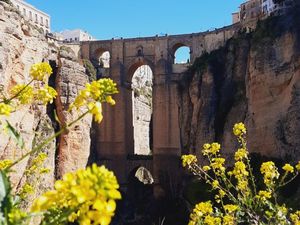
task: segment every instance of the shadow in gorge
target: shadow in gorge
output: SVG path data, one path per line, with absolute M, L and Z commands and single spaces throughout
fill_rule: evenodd
M 175 199 L 169 196 L 166 196 L 158 199 L 154 197 L 154 191 L 153 193 L 154 185 L 152 184 L 144 184 L 137 179 L 135 175 L 138 168 L 137 166 L 130 174 L 128 179 L 128 183 L 127 190 L 122 193 L 122 200 L 117 203 L 117 209 L 116 214 L 112 221 L 111 225 L 175 225 L 186 225 L 188 222 L 188 218 L 189 214 L 186 203 L 183 199 L 179 197 Z

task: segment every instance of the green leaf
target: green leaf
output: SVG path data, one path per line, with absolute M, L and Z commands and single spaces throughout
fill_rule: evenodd
M 8 131 L 9 136 L 14 139 L 15 143 L 21 148 L 23 149 L 25 145 L 25 143 L 23 139 L 20 134 L 21 133 L 18 133 L 14 127 L 6 120 L 6 128 Z
M 1 170 L 0 173 L 0 204 L 1 206 L 3 201 L 10 192 L 10 185 L 9 180 L 7 176 L 5 171 Z
M 62 124 L 61 121 L 60 121 L 58 116 L 56 110 L 54 110 L 54 117 L 57 122 L 61 125 Z

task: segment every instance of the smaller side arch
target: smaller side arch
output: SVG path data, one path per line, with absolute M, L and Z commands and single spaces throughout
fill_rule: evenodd
M 102 53 L 109 52 L 107 53 L 111 54 L 109 49 L 103 48 L 97 48 L 97 49 L 93 51 L 91 57 L 91 61 L 94 63 L 99 63 L 99 61 L 100 57 L 104 54 Z
M 109 73 L 109 70 L 108 70 L 111 66 L 111 62 L 110 57 L 111 59 L 110 51 L 105 48 L 97 48 L 97 49 L 93 51 L 90 61 L 91 61 L 97 72 L 97 78 L 104 77 L 102 76 L 106 77 Z
M 192 50 L 190 45 L 183 42 L 179 42 L 175 44 L 174 44 L 171 49 L 171 58 L 172 64 L 179 63 L 179 64 L 184 63 L 189 63 L 191 60 L 191 56 Z M 184 56 L 183 57 L 184 61 L 186 60 L 186 62 L 181 62 L 178 59 L 176 62 L 176 57 L 179 57 L 175 54 L 181 49 L 183 49 L 183 52 L 180 53 L 181 54 L 183 53 Z M 184 49 L 185 48 L 187 49 Z

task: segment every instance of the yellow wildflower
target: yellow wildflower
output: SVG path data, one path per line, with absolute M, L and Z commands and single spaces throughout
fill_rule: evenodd
M 226 194 L 223 190 L 219 190 L 219 194 L 222 199 Z
M 37 172 L 44 162 L 47 157 L 47 154 L 42 152 L 40 153 L 33 159 L 29 168 L 25 170 L 25 174 L 28 176 L 33 174 Z M 41 168 L 40 171 L 43 169 L 45 168 Z
M 286 164 L 281 168 L 288 173 L 293 173 L 294 171 L 294 167 L 289 164 Z
M 282 215 L 287 215 L 288 211 L 288 210 L 284 205 L 279 207 L 278 208 L 278 212 L 277 213 L 279 217 L 282 217 Z
M 102 114 L 102 108 L 101 104 L 102 102 L 106 102 L 112 105 L 115 105 L 115 101 L 112 97 L 111 95 L 114 94 L 118 93 L 116 86 L 116 82 L 115 84 L 111 79 L 104 78 L 96 81 L 94 81 L 90 84 L 86 84 L 85 88 L 79 92 L 79 94 L 75 99 L 75 100 L 70 106 L 70 111 L 74 108 L 78 109 L 82 107 L 86 106 L 91 114 L 94 115 L 95 121 L 100 123 L 103 117 Z
M 209 166 L 203 166 L 202 170 L 203 168 L 203 171 L 207 172 L 207 171 L 211 170 L 211 167 Z
M 203 146 L 203 151 L 202 152 L 204 156 L 207 155 L 209 155 L 210 151 L 211 145 L 207 143 L 206 142 Z
M 238 179 L 241 176 L 246 176 L 246 178 L 249 174 L 250 173 L 246 170 L 246 166 L 244 162 L 239 161 L 235 163 L 234 168 L 232 172 L 234 176 Z
M 291 221 L 292 221 L 294 225 L 300 225 L 300 211 L 296 211 L 295 213 L 291 213 L 290 215 Z
M 17 96 L 16 98 L 18 99 L 21 104 L 28 104 L 32 102 L 34 97 L 33 88 L 31 86 L 27 86 L 24 84 L 20 84 L 16 85 L 12 88 L 11 93 L 12 96 Z
M 197 157 L 194 155 L 184 155 L 180 158 L 182 159 L 182 163 L 183 167 L 189 166 L 193 163 L 196 163 L 197 161 Z
M 232 225 L 237 224 L 235 222 L 235 218 L 231 215 L 226 215 L 224 216 L 223 217 L 223 221 L 222 225 Z
M 35 98 L 40 101 L 45 105 L 48 103 L 52 103 L 53 101 L 53 99 L 55 99 L 57 95 L 57 92 L 51 87 L 47 85 L 44 85 L 46 86 L 40 88 L 37 92 L 36 94 L 35 92 Z
M 221 147 L 222 146 L 218 143 L 212 143 L 211 146 L 211 153 L 214 154 L 218 153 Z
M 246 179 L 240 179 L 242 180 L 238 180 L 237 189 L 243 192 L 243 194 L 247 195 L 249 194 L 248 191 L 248 187 L 249 189 L 248 184 L 248 180 Z
M 279 175 L 278 170 L 274 163 L 275 162 L 270 161 L 262 164 L 260 170 L 261 172 L 264 176 L 264 182 L 268 187 L 274 184 L 274 180 L 277 179 L 278 179 Z
M 9 116 L 13 109 L 12 108 L 9 104 L 1 103 L 0 104 L 0 115 L 4 115 Z
M 225 159 L 223 158 L 213 158 L 212 161 L 213 162 L 209 165 L 215 170 L 216 170 L 217 173 L 222 172 L 226 171 L 225 170 L 224 163 L 225 163 Z
M 46 174 L 50 172 L 50 169 L 48 168 L 41 168 L 39 171 L 40 174 Z
M 47 63 L 45 62 L 41 62 L 43 63 L 38 63 L 33 65 L 30 70 L 30 74 L 33 79 L 36 80 L 40 81 L 44 81 L 52 74 L 52 70 L 51 66 Z
M 120 192 L 116 189 L 120 188 L 113 173 L 107 170 L 104 166 L 98 167 L 94 164 L 90 167 L 85 170 L 79 170 L 75 173 L 68 173 L 64 175 L 63 179 L 55 182 L 55 189 L 47 192 L 35 200 L 32 207 L 32 211 L 36 212 L 47 211 L 49 212 L 44 215 L 51 217 L 51 212 L 54 210 L 59 210 L 65 212 L 69 222 L 77 221 L 81 224 L 93 224 L 108 225 L 115 211 L 116 207 L 115 199 L 116 200 L 121 198 Z
M 193 210 L 193 213 L 192 214 L 196 215 L 198 217 L 203 217 L 207 215 L 209 215 L 213 213 L 213 210 L 212 205 L 210 201 L 206 201 L 208 202 L 202 202 L 197 204 Z
M 1 160 L 0 163 L 0 170 L 4 170 L 5 169 L 11 165 L 12 165 L 13 162 L 11 160 L 5 159 L 7 160 Z
M 295 167 L 299 172 L 300 170 L 300 160 Z
M 206 143 L 203 145 L 203 149 L 206 150 L 210 149 L 211 147 L 212 146 L 208 143 Z
M 261 200 L 263 201 L 267 201 L 266 200 L 271 198 L 272 197 L 272 193 L 269 191 L 259 191 L 258 195 L 256 197 Z
M 102 106 L 100 102 L 90 102 L 88 105 L 88 109 L 89 107 L 90 112 L 94 117 L 95 122 L 101 123 L 99 122 L 101 122 L 103 118 L 102 111 Z
M 245 123 L 240 122 L 240 123 L 235 124 L 233 128 L 233 132 L 235 136 L 240 136 L 244 134 L 246 134 L 246 128 L 244 124 Z
M 218 203 L 222 202 L 221 201 L 221 196 L 217 194 L 216 196 L 215 194 L 215 201 Z
M 28 183 L 26 183 L 22 188 L 19 194 L 19 195 L 21 199 L 26 199 L 27 196 L 32 194 L 34 193 L 34 189 L 33 186 Z
M 73 222 L 78 218 L 79 214 L 79 213 L 72 212 L 68 217 L 68 221 L 71 222 Z
M 236 161 L 239 161 L 247 158 L 248 156 L 248 151 L 246 149 L 242 148 L 238 149 L 235 153 L 235 156 L 234 157 Z
M 25 220 L 28 215 L 27 214 L 27 213 L 22 211 L 16 207 L 13 207 L 11 211 L 8 213 L 8 217 L 10 224 L 22 224 L 23 221 L 24 223 L 24 218 Z
M 204 224 L 209 225 L 220 225 L 221 223 L 221 218 L 212 216 L 211 215 L 207 215 L 204 219 Z
M 107 96 L 106 98 L 106 102 L 112 105 L 115 105 L 116 103 L 114 99 L 113 100 L 112 96 Z
M 211 185 L 212 185 L 212 187 L 213 189 L 217 189 L 219 186 L 219 182 L 216 180 L 214 180 Z
M 213 154 L 211 155 L 216 155 L 219 151 L 221 147 L 221 145 L 220 144 L 215 142 L 216 143 L 208 144 L 204 144 L 203 146 L 203 150 L 202 152 L 204 156 L 206 155 Z
M 223 206 L 225 207 L 224 208 L 225 212 L 229 213 L 230 214 L 238 210 L 240 208 L 236 205 L 228 204 Z

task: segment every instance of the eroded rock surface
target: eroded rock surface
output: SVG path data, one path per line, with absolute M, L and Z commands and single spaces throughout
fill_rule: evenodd
M 300 40 L 298 18 L 295 14 L 264 23 L 253 34 L 241 35 L 229 41 L 225 47 L 211 53 L 198 58 L 190 72 L 183 77 L 180 88 L 180 120 L 183 151 L 200 154 L 204 143 L 215 141 L 222 143 L 225 153 L 230 155 L 237 147 L 236 141 L 232 133 L 232 128 L 235 123 L 241 121 L 246 123 L 248 130 L 248 146 L 250 151 L 259 153 L 262 155 L 276 157 L 286 160 L 296 161 L 300 159 L 300 112 L 299 99 L 300 66 L 299 48 Z
M 36 104 L 25 106 L 7 118 L 10 122 L 22 136 L 25 141 L 26 149 L 20 150 L 9 136 L 0 131 L 0 159 L 9 159 L 14 160 L 20 157 L 42 141 L 51 136 L 60 128 L 54 117 L 54 111 L 55 109 L 63 125 L 67 123 L 78 115 L 67 113 L 69 104 L 73 101 L 78 92 L 85 84 L 88 80 L 85 70 L 78 61 L 74 53 L 66 51 L 67 47 L 59 49 L 58 45 L 48 42 L 44 35 L 37 30 L 34 26 L 23 19 L 15 8 L 0 0 L 0 84 L 6 94 L 16 83 L 26 83 L 30 81 L 29 71 L 32 64 L 44 61 L 49 62 L 53 68 L 54 72 L 50 78 L 48 83 L 57 90 L 59 95 L 55 103 L 51 104 L 46 107 L 42 105 Z M 49 156 L 43 166 L 50 168 L 50 173 L 44 175 L 38 183 L 36 193 L 31 199 L 42 192 L 52 187 L 55 177 L 60 177 L 63 173 L 85 167 L 87 163 L 90 150 L 90 130 L 91 118 L 87 118 L 79 123 L 62 136 L 61 139 L 54 140 L 41 150 Z M 32 183 L 36 178 L 33 176 L 28 177 L 24 176 L 24 171 L 30 166 L 31 162 L 35 155 L 25 159 L 14 168 L 16 172 L 11 174 L 11 179 L 14 185 L 19 188 L 26 182 Z
M 88 77 L 85 72 L 85 68 L 76 61 L 74 61 L 75 55 L 69 48 L 69 53 L 65 54 L 60 54 L 59 63 L 59 67 L 55 83 L 60 97 L 56 99 L 57 114 L 62 124 L 67 124 L 73 121 L 85 112 L 68 112 L 69 106 L 74 100 L 75 98 L 88 81 Z M 90 154 L 90 141 L 91 117 L 87 116 L 72 128 L 60 136 L 58 145 L 57 166 L 57 175 L 60 177 L 67 172 L 71 172 L 80 168 L 85 168 Z

